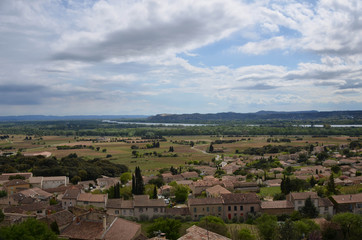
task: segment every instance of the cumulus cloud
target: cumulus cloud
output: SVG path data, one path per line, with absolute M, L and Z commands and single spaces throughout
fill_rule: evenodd
M 198 1 L 185 0 L 179 1 L 119 1 L 115 0 L 99 1 L 17 1 L 5 0 L 0 2 L 0 89 L 1 96 L 0 107 L 2 114 L 129 114 L 155 114 L 161 112 L 204 112 L 227 111 L 251 112 L 263 109 L 272 110 L 301 110 L 330 108 L 334 106 L 359 109 L 362 103 L 360 96 L 362 84 L 362 32 L 361 4 L 356 0 L 323 0 L 314 2 L 306 1 L 252 1 L 222 0 Z M 281 54 L 291 61 L 275 61 Z

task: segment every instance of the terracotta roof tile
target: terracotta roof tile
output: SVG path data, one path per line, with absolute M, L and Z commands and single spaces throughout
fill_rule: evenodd
M 215 205 L 222 204 L 222 199 L 220 198 L 190 198 L 192 199 L 188 199 L 188 204 L 193 206 L 198 205 Z
M 265 201 L 261 202 L 261 208 L 264 209 L 277 209 L 294 208 L 293 204 L 289 201 L 285 200 L 282 200 L 278 201 Z
M 105 202 L 106 196 L 108 195 L 104 194 L 98 194 L 84 193 L 80 193 L 77 198 L 77 201 L 81 201 L 96 202 Z
M 112 224 L 110 228 L 106 233 L 104 236 L 104 239 L 109 240 L 120 240 L 118 239 L 127 240 L 132 240 L 136 237 L 141 234 L 141 225 L 124 219 L 118 218 Z
M 290 193 L 292 197 L 296 200 L 304 200 L 308 198 L 309 197 L 313 198 L 311 199 L 319 198 L 316 192 L 292 192 L 294 193 Z
M 231 193 L 229 194 L 222 194 L 221 196 L 225 204 L 242 203 L 260 203 L 260 201 L 258 197 L 255 193 Z
M 183 236 L 178 239 L 179 240 L 229 240 L 231 239 L 218 234 L 199 227 L 195 225 L 194 225 L 186 230 L 188 232 Z
M 360 193 L 358 194 L 340 195 L 336 195 L 331 197 L 339 204 L 350 203 L 362 203 L 362 193 Z

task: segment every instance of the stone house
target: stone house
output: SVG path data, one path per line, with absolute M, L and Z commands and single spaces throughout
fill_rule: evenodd
M 134 195 L 133 201 L 134 213 L 134 218 L 135 216 L 138 220 L 143 215 L 150 219 L 151 218 L 155 216 L 161 216 L 165 215 L 166 210 L 166 205 L 163 199 L 149 199 L 149 195 Z
M 15 193 L 19 192 L 23 190 L 28 189 L 30 188 L 30 184 L 21 179 L 14 179 L 9 181 L 4 184 L 4 187 L 8 195 L 11 195 Z
M 216 185 L 212 187 L 206 189 L 206 196 L 209 197 L 220 197 L 222 193 L 223 194 L 225 194 L 232 193 L 230 191 L 223 187 L 219 185 Z
M 219 198 L 194 198 L 188 199 L 188 205 L 191 216 L 193 220 L 198 220 L 203 217 L 206 216 L 212 215 L 213 216 L 217 216 L 221 218 L 223 217 L 223 203 L 221 197 L 217 197 Z
M 290 214 L 294 211 L 294 207 L 292 203 L 289 201 L 285 200 L 281 200 L 279 201 L 265 201 L 261 202 L 261 211 L 262 213 L 266 213 L 272 215 Z
M 362 214 L 362 192 L 357 194 L 339 195 L 335 195 L 331 197 L 331 199 L 335 207 L 337 213 L 345 212 L 349 212 Z
M 106 208 L 108 197 L 108 195 L 106 194 L 98 194 L 84 193 L 80 193 L 77 198 L 76 203 L 77 205 L 84 206 L 91 206 L 99 208 Z
M 255 212 L 260 212 L 260 200 L 256 194 L 257 193 L 232 193 L 228 194 L 222 194 L 221 196 L 223 203 L 224 209 L 223 214 L 223 218 L 226 219 L 230 220 L 234 218 L 240 220 L 241 218 L 246 219 L 246 218 L 249 213 L 252 214 L 257 213 Z
M 334 212 L 333 211 L 333 204 L 329 199 L 325 198 L 323 198 L 323 199 L 318 196 L 316 192 L 295 192 L 288 194 L 286 197 L 287 201 L 289 201 L 293 204 L 295 212 L 301 210 L 303 206 L 304 207 L 306 199 L 310 197 L 314 205 L 318 210 L 320 215 L 328 215 L 332 216 Z
M 70 187 L 72 188 L 67 189 L 62 197 L 61 201 L 62 203 L 62 208 L 68 210 L 69 207 L 73 207 L 77 205 L 77 199 L 81 191 L 79 188 L 75 187 Z
M 54 188 L 58 187 L 62 185 L 67 186 L 69 183 L 69 177 L 65 176 L 55 176 L 51 177 L 43 177 L 42 180 L 42 189 L 47 189 Z

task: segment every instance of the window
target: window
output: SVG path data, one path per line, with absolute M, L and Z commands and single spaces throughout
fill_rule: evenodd
M 237 206 L 234 206 L 234 211 L 237 211 Z
M 154 208 L 154 212 L 158 212 L 158 208 Z
M 254 206 L 250 207 L 250 212 L 254 212 L 254 207 L 252 207 Z
M 37 213 L 40 214 L 42 213 L 42 210 L 37 210 Z
M 84 201 L 84 204 L 89 204 L 89 202 L 88 201 Z
M 298 204 L 302 204 L 302 200 L 298 200 Z
M 195 207 L 194 210 L 195 214 L 197 211 L 197 209 Z
M 231 206 L 228 206 L 228 211 L 231 211 Z
M 126 210 L 123 210 L 123 215 L 126 215 Z
M 219 205 L 218 210 L 220 213 L 222 209 Z
M 209 207 L 207 207 L 207 212 L 209 212 Z
M 240 206 L 240 211 L 243 211 L 243 206 Z
M 119 210 L 115 210 L 115 214 L 119 214 Z
M 324 210 L 327 211 L 328 211 L 328 207 L 325 207 Z
M 143 212 L 143 208 L 139 208 L 139 212 Z

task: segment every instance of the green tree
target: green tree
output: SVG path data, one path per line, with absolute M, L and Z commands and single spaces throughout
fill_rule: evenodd
M 157 191 L 157 187 L 155 185 L 154 187 L 152 199 L 158 199 Z
M 238 239 L 241 240 L 254 240 L 257 238 L 253 235 L 252 235 L 250 230 L 246 228 L 242 228 L 239 232 L 238 235 Z
M 16 224 L 8 227 L 4 227 L 0 228 L 0 239 L 13 240 L 18 240 L 22 239 L 31 240 L 58 240 L 58 238 L 54 232 L 50 229 L 48 227 L 46 224 L 32 218 L 30 218 L 25 221 L 19 224 Z
M 120 189 L 120 197 L 124 199 L 125 200 L 131 199 L 132 197 L 132 188 L 130 186 L 126 186 L 121 188 Z
M 177 220 L 170 218 L 156 218 L 153 223 L 148 227 L 147 232 L 148 237 L 153 237 L 157 235 L 157 232 L 161 232 L 166 234 L 166 238 L 171 240 L 175 240 L 179 238 L 180 236 L 179 232 L 182 224 L 179 220 Z
M 190 191 L 189 187 L 185 185 L 176 185 L 175 190 L 175 201 L 178 203 L 183 203 L 187 200 L 188 196 L 188 195 Z
M 316 218 L 318 215 L 319 214 L 317 209 L 314 205 L 311 199 L 311 197 L 309 197 L 305 200 L 305 204 L 300 211 L 303 217 L 308 218 Z
M 226 225 L 223 220 L 219 217 L 213 216 L 206 216 L 202 218 L 201 218 L 200 222 L 197 225 L 200 227 L 216 233 L 225 236 L 227 236 L 228 232 L 228 229 Z
M 74 176 L 71 180 L 71 181 L 75 186 L 80 180 L 81 182 L 81 178 L 80 177 L 76 175 L 77 176 Z
M 50 226 L 51 230 L 56 234 L 59 235 L 60 233 L 59 227 L 56 221 L 55 221 L 51 223 Z
M 343 213 L 337 214 L 332 218 L 332 222 L 337 223 L 340 227 L 343 234 L 344 239 L 357 240 L 362 239 L 362 227 L 361 229 L 362 223 L 362 216 L 358 214 L 355 214 L 347 212 L 348 213 Z
M 266 240 L 272 240 L 277 239 L 278 233 L 278 228 L 277 217 L 272 215 L 264 214 L 263 215 L 256 219 L 255 222 L 260 233 L 262 237 Z
M 294 223 L 291 219 L 287 219 L 284 223 L 280 225 L 279 230 L 279 232 L 281 239 L 286 240 L 294 240 L 298 239 L 296 228 L 295 229 Z
M 296 221 L 294 222 L 296 231 L 299 238 L 300 240 L 302 236 L 304 236 L 308 237 L 310 234 L 320 230 L 320 228 L 313 220 L 307 219 L 301 219 L 303 220 Z
M 141 171 L 139 167 L 136 167 L 135 169 L 135 173 L 132 178 L 132 193 L 135 195 L 143 195 L 145 191 L 145 187 L 143 181 L 142 174 L 141 176 Z
M 2 213 L 2 209 L 0 209 L 0 223 L 4 220 L 5 216 L 3 212 Z
M 313 175 L 312 175 L 311 179 L 309 181 L 311 187 L 312 187 L 316 186 L 314 185 L 317 184 L 317 180 L 315 179 Z
M 129 172 L 124 172 L 126 173 L 122 173 L 121 177 L 120 175 L 120 180 L 122 184 L 124 184 L 128 183 L 128 181 L 132 179 L 132 174 Z
M 208 147 L 208 152 L 212 153 L 214 150 L 213 144 L 210 144 L 209 149 Z
M 335 183 L 334 178 L 332 173 L 329 178 L 329 180 L 327 186 L 327 190 L 329 195 L 333 195 L 337 193 L 335 185 Z
M 153 179 L 149 180 L 149 184 L 151 184 L 155 185 L 159 188 L 165 184 L 163 179 L 162 176 L 162 175 L 158 177 Z

